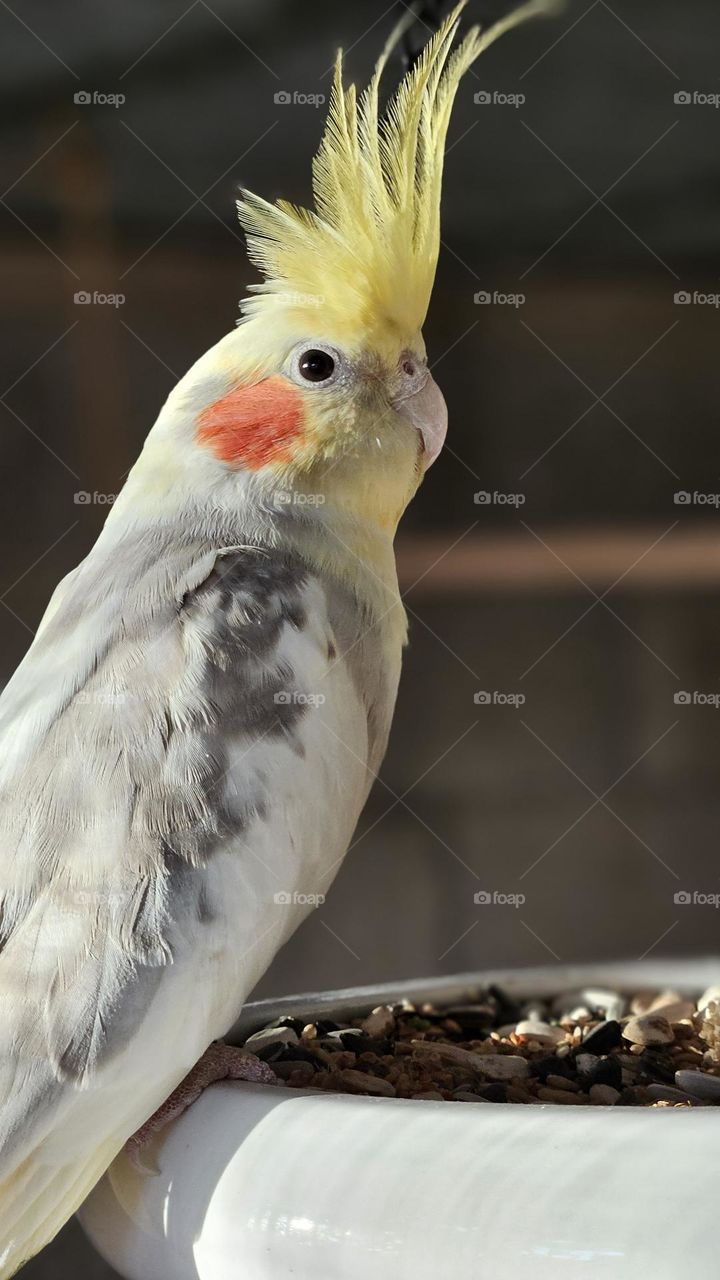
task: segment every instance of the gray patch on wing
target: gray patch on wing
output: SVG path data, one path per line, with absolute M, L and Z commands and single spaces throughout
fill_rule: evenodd
M 111 615 L 112 635 L 100 634 L 97 651 L 84 659 L 90 674 L 53 717 L 10 792 L 0 796 L 4 866 L 32 867 L 38 883 L 33 893 L 2 875 L 7 890 L 0 943 L 0 987 L 4 999 L 24 999 L 20 1058 L 16 1039 L 11 1076 L 27 1062 L 46 1058 L 60 1078 L 83 1079 L 101 1060 L 124 1048 L 133 1028 L 146 1016 L 167 962 L 212 920 L 219 905 L 209 901 L 205 868 L 212 854 L 268 811 L 267 781 L 248 769 L 248 787 L 236 791 L 227 781 L 233 741 L 283 737 L 298 750 L 297 722 L 308 709 L 298 701 L 276 702 L 276 694 L 295 686 L 296 675 L 276 652 L 285 629 L 305 626 L 302 598 L 308 575 L 300 561 L 249 549 L 218 555 L 200 583 L 175 598 L 141 573 L 139 589 L 155 604 L 149 615 L 130 591 Z M 67 643 L 68 627 L 83 625 L 82 606 L 92 612 L 107 589 L 96 569 L 93 594 L 79 576 L 39 641 L 30 666 L 56 641 Z M 93 883 L 77 893 L 77 866 L 91 866 Z M 13 707 L 33 709 L 32 695 L 21 685 Z M 16 958 L 32 953 L 32 969 Z
M 167 843 L 177 855 L 196 865 L 204 862 L 230 837 L 241 834 L 252 819 L 263 817 L 267 810 L 267 788 L 258 782 L 247 792 L 239 793 L 226 784 L 231 767 L 232 742 L 250 737 L 261 739 L 285 738 L 297 753 L 303 748 L 295 729 L 308 707 L 298 700 L 283 701 L 281 697 L 296 686 L 296 672 L 275 656 L 285 627 L 301 631 L 306 622 L 302 599 L 308 576 L 298 561 L 244 551 L 221 556 L 207 580 L 182 603 L 181 624 L 202 636 L 205 661 L 199 680 L 199 705 L 180 740 L 175 733 L 168 742 L 169 753 L 176 744 L 180 753 L 188 752 L 188 735 L 195 735 L 200 787 L 205 799 L 205 813 L 168 827 Z M 165 799 L 171 814 L 179 810 L 170 793 Z

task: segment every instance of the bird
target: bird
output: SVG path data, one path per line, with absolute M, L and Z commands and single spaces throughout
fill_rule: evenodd
M 221 1043 L 252 987 L 336 875 L 385 752 L 408 631 L 392 546 L 398 521 L 444 444 L 448 411 L 428 364 L 422 333 L 438 260 L 443 156 L 453 101 L 464 73 L 496 36 L 547 6 L 532 0 L 484 32 L 475 26 L 456 44 L 462 2 L 441 23 L 381 111 L 380 82 L 398 33 L 388 42 L 363 93 L 344 85 L 342 53 L 338 55 L 325 128 L 313 166 L 313 210 L 242 191 L 237 208 L 251 260 L 261 276 L 241 305 L 241 320 L 174 386 L 89 555 L 57 586 L 31 646 L 0 697 L 0 1280 L 5 1280 L 54 1237 L 133 1135 L 223 1074 L 265 1080 L 269 1070 Z

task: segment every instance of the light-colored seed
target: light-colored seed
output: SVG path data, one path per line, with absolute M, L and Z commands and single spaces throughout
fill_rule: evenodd
M 537 1042 L 538 1046 L 555 1045 L 565 1040 L 565 1031 L 561 1028 L 542 1022 L 527 1019 L 518 1023 L 515 1029 L 515 1035 L 522 1040 Z
M 629 1019 L 623 1027 L 623 1038 L 641 1046 L 650 1046 L 670 1044 L 674 1041 L 674 1034 L 669 1022 L 662 1014 L 649 1012 Z
M 706 1009 L 712 1002 L 720 1002 L 720 985 L 710 985 L 703 993 L 697 1001 L 697 1008 L 702 1011 Z
M 396 1023 L 392 1008 L 386 1005 L 375 1008 L 362 1022 L 362 1029 L 368 1036 L 380 1038 L 388 1036 L 394 1032 Z

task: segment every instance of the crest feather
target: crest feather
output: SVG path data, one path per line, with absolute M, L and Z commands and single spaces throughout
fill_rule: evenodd
M 554 6 L 550 0 L 531 0 L 488 29 L 471 28 L 460 45 L 451 51 L 466 0 L 460 0 L 428 43 L 380 115 L 380 81 L 393 47 L 416 15 L 407 15 L 388 41 L 369 84 L 358 99 L 354 84 L 344 89 L 342 53 L 338 52 L 325 131 L 313 165 L 314 212 L 280 200 L 273 204 L 245 190 L 238 204 L 239 219 L 247 234 L 249 257 L 266 278 L 241 305 L 244 317 L 285 313 L 294 321 L 316 327 L 320 315 L 324 332 L 356 346 L 407 345 L 421 330 L 428 308 L 440 246 L 440 203 L 445 142 L 454 99 L 461 79 L 476 59 L 501 34 L 532 16 L 548 13 Z

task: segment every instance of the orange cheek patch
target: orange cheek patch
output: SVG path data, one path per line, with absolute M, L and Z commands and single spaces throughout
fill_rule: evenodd
M 212 449 L 218 458 L 228 463 L 240 464 L 256 470 L 270 463 L 288 461 L 292 455 L 292 445 L 303 432 L 303 407 L 301 394 L 283 377 L 275 376 L 248 387 L 238 387 L 204 410 L 199 419 L 198 440 Z

